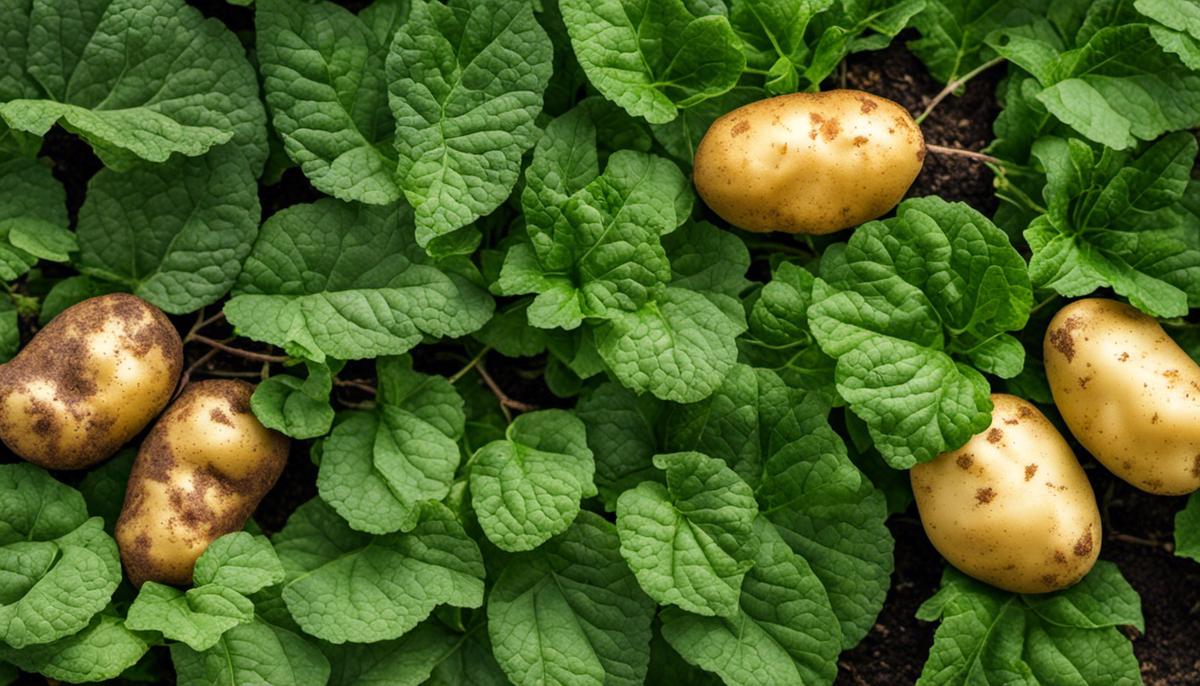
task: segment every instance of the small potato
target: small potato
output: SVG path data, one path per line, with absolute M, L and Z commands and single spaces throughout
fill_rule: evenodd
M 891 210 L 902 198 L 922 168 L 925 152 L 922 132 L 906 110 L 891 100 L 857 90 L 835 90 L 826 92 L 783 95 L 755 102 L 731 111 L 713 123 L 698 146 L 694 160 L 694 183 L 703 200 L 721 217 L 742 229 L 758 232 L 778 231 L 820 235 L 859 225 Z
M 37 465 L 52 469 L 81 469 L 108 458 L 144 428 L 168 404 L 182 370 L 182 342 L 173 325 L 160 310 L 132 294 L 113 294 L 88 299 L 61 312 L 10 362 L 0 366 L 0 438 L 16 454 Z
M 1076 439 L 1111 472 L 1138 488 L 1154 494 L 1183 495 L 1200 489 L 1200 367 L 1167 335 L 1157 321 L 1125 303 L 1095 298 L 1075 301 L 1058 312 L 1049 325 L 1044 342 L 1044 357 L 1047 376 L 1058 410 Z
M 154 426 L 138 453 L 127 487 L 125 501 L 115 530 L 121 556 L 131 582 L 138 586 L 147 580 L 183 586 L 191 581 L 195 561 L 216 537 L 241 529 L 258 504 L 280 476 L 288 457 L 289 439 L 263 426 L 250 411 L 253 386 L 243 382 L 222 380 L 191 383 Z
M 1069 587 L 1086 575 L 1097 559 L 1101 543 L 1101 521 L 1092 487 L 1066 441 L 1034 405 L 1020 398 L 1004 394 L 992 394 L 994 408 L 991 426 L 957 450 L 945 452 L 930 462 L 912 467 L 910 477 L 919 513 L 929 539 L 944 558 L 964 573 L 1004 590 L 1022 593 L 1044 593 Z

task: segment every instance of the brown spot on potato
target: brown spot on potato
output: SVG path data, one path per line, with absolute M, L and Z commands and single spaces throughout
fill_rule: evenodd
M 1018 425 L 1020 420 L 1011 417 L 1007 417 L 1003 419 L 1004 424 L 1011 426 Z
M 1170 369 L 1172 370 L 1167 370 L 1162 373 L 1163 376 L 1168 379 L 1174 379 L 1178 377 L 1179 373 L 1178 369 Z
M 1081 389 L 1086 389 L 1087 385 L 1092 379 L 1093 377 L 1091 375 L 1084 377 L 1078 377 L 1078 384 Z
M 1075 345 L 1072 334 L 1076 330 L 1082 326 L 1083 322 L 1081 318 L 1076 316 L 1069 316 L 1062 326 L 1052 331 L 1049 336 L 1049 340 L 1052 346 L 1070 362 L 1073 361 L 1075 353 Z
M 210 419 L 215 423 L 231 427 L 235 426 L 230 419 L 220 408 L 215 407 L 210 410 Z
M 978 504 L 987 504 L 993 501 L 996 495 L 995 491 L 990 487 L 984 487 L 986 488 L 977 489 L 975 496 Z
M 748 121 L 744 119 L 742 119 L 735 124 L 731 129 L 730 133 L 731 137 L 737 137 L 749 131 L 750 125 Z
M 1050 574 L 1041 576 L 1041 581 L 1049 588 L 1057 588 L 1059 579 L 1058 575 Z
M 856 136 L 852 142 L 855 147 L 861 147 L 869 142 L 868 138 L 864 136 Z
M 1193 458 L 1193 464 L 1191 470 L 1193 477 L 1200 478 L 1200 453 Z
M 868 114 L 878 107 L 878 103 L 867 97 L 861 96 L 857 98 L 861 104 L 860 111 L 864 114 Z
M 1024 480 L 1028 482 L 1035 476 L 1038 470 L 1038 464 L 1030 464 L 1025 467 L 1024 472 Z
M 996 428 L 992 428 L 987 432 L 986 439 L 989 443 L 995 444 L 1000 442 L 1003 437 L 1003 433 L 1000 429 Z
M 1075 543 L 1072 550 L 1077 557 L 1086 557 L 1092 552 L 1094 545 L 1092 538 L 1091 526 L 1089 526 L 1080 536 Z
M 1056 562 L 1062 564 L 1067 564 L 1068 560 L 1067 556 L 1060 550 L 1056 550 L 1054 554 L 1054 558 Z
M 1026 406 L 1023 405 L 1018 408 L 1018 416 L 1021 418 L 1026 419 L 1030 418 L 1034 416 L 1033 410 Z
M 973 464 L 973 460 L 971 456 L 966 454 L 960 454 L 956 459 L 956 463 L 958 467 L 964 470 L 968 470 Z
M 841 132 L 840 124 L 837 118 L 832 118 L 825 121 L 821 127 L 821 132 L 822 136 L 826 142 L 830 142 L 836 138 Z
M 1118 359 L 1120 362 L 1124 362 L 1128 360 L 1129 356 L 1128 352 L 1122 352 Z
M 1148 479 L 1143 482 L 1146 487 L 1151 490 L 1159 490 L 1164 485 L 1161 479 L 1153 478 L 1155 479 Z
M 1157 424 L 1159 421 L 1159 415 L 1156 411 L 1156 413 L 1154 413 L 1151 419 L 1151 424 Z

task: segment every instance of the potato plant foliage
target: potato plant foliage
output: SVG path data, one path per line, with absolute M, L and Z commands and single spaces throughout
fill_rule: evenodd
M 870 633 L 892 583 L 894 541 L 884 521 L 912 501 L 905 470 L 963 446 L 992 422 L 992 392 L 1015 393 L 1054 415 L 1042 360 L 1043 310 L 1098 291 L 1180 324 L 1200 302 L 1200 193 L 1193 130 L 1200 126 L 1200 6 L 1193 0 L 1022 0 L 1013 4 L 935 0 L 582 0 L 244 0 L 202 3 L 205 12 L 240 18 L 235 31 L 182 0 L 0 0 L 0 350 L 7 361 L 62 310 L 96 295 L 130 292 L 166 311 L 183 336 L 185 377 L 242 376 L 258 383 L 249 406 L 262 424 L 292 438 L 288 503 L 286 525 L 229 533 L 206 547 L 188 586 L 132 585 L 122 570 L 113 531 L 139 439 L 87 472 L 49 472 L 5 453 L 0 463 L 0 685 L 29 672 L 67 683 L 174 677 L 179 684 L 620 686 L 685 675 L 689 684 L 833 684 L 841 655 Z M 909 198 L 883 218 L 819 239 L 738 231 L 704 205 L 691 185 L 693 153 L 710 124 L 727 111 L 770 96 L 835 88 L 839 65 L 853 53 L 884 48 L 910 26 L 909 48 L 942 84 L 1005 69 L 990 153 L 1001 207 L 992 217 L 934 196 Z M 1077 586 L 1046 595 L 1009 594 L 946 569 L 941 588 L 912 619 L 939 623 L 920 684 L 1140 683 L 1128 627 L 1146 631 L 1137 594 L 1105 556 Z M 1177 517 L 1177 554 L 1200 561 L 1200 498 Z M 70 140 L 99 167 L 83 184 L 45 141 Z

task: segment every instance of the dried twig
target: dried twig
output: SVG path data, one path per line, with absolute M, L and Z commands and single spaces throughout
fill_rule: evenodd
M 241 349 L 202 335 L 193 333 L 189 336 L 190 340 L 203 344 L 229 354 L 245 359 L 262 362 L 271 363 L 281 363 L 285 362 L 290 358 L 282 355 L 274 355 Z
M 927 143 L 925 147 L 927 151 L 939 154 L 964 157 L 999 166 L 1004 164 L 1003 160 L 984 153 L 963 149 L 931 144 Z
M 996 57 L 964 75 L 961 77 L 950 82 L 939 93 L 935 95 L 926 108 L 915 120 L 917 124 L 921 124 L 945 98 L 979 74 L 1004 61 L 1004 57 Z
M 475 369 L 488 387 L 496 397 L 500 405 L 502 411 L 507 421 L 512 422 L 512 417 L 510 410 L 515 410 L 521 412 L 526 412 L 538 409 L 537 407 L 508 397 L 487 371 L 481 361 L 475 364 Z

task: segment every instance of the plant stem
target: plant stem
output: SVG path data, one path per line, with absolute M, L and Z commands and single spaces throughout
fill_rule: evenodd
M 377 394 L 377 389 L 364 380 L 345 380 L 336 378 L 332 381 L 335 386 L 353 388 L 369 394 L 373 396 Z
M 477 363 L 475 369 L 496 398 L 507 421 L 511 423 L 512 419 L 510 409 L 525 412 L 536 410 L 537 407 L 509 398 L 494 380 L 488 372 L 482 363 Z
M 1045 306 L 1057 299 L 1060 296 L 1056 293 L 1051 295 L 1045 299 L 1041 301 L 1032 307 L 1030 313 L 1031 316 L 1037 312 Z
M 974 69 L 961 77 L 950 82 L 939 93 L 935 95 L 926 108 L 915 120 L 919 126 L 945 98 L 979 74 L 1003 62 L 1004 58 L 998 56 Z
M 926 144 L 926 150 L 937 154 L 966 157 L 975 160 L 998 166 L 1004 166 L 1004 161 L 988 154 L 969 150 L 938 145 L 930 144 Z
M 491 346 L 486 346 L 477 354 L 462 368 L 449 377 L 448 380 L 452 385 L 457 382 L 473 369 L 477 367 L 486 354 L 491 351 Z
M 192 374 L 204 364 L 213 358 L 219 351 L 217 348 L 211 348 L 190 365 L 183 373 L 180 377 L 176 390 L 172 397 L 174 398 L 178 396 L 190 381 Z
M 271 363 L 282 363 L 290 359 L 286 356 L 266 354 L 234 347 L 220 341 L 215 340 L 199 334 L 192 334 L 188 337 L 193 341 L 203 344 L 229 354 L 245 359 L 262 362 Z

